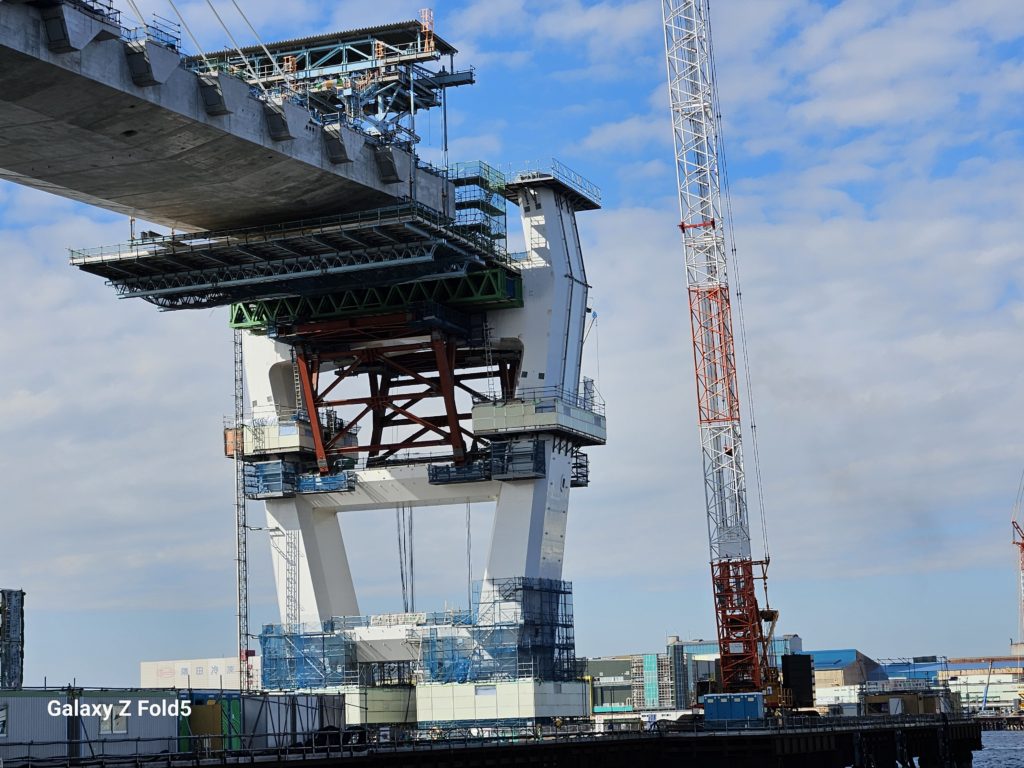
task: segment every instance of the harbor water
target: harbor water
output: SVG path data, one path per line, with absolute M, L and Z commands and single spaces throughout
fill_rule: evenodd
M 982 734 L 983 751 L 974 752 L 974 768 L 1024 768 L 1024 732 L 1018 731 L 987 731 Z

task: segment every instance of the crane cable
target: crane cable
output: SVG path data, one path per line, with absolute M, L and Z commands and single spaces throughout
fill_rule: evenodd
M 268 92 L 246 56 L 243 53 L 241 48 L 211 1 L 212 0 L 206 0 L 207 4 L 230 40 L 239 56 L 242 60 L 245 67 L 253 79 L 255 85 L 262 91 L 265 96 L 269 96 Z
M 189 38 L 195 47 L 198 53 L 205 63 L 208 72 L 213 72 L 214 68 L 207 57 L 205 53 L 184 17 L 173 0 L 168 0 L 169 5 L 177 16 Z
M 724 143 L 722 114 L 718 89 L 713 87 L 712 96 L 715 122 L 717 127 L 718 155 L 721 183 L 721 192 L 726 208 L 725 214 L 729 252 L 732 260 L 737 312 L 739 322 L 740 340 L 748 412 L 750 416 L 751 455 L 754 471 L 758 511 L 760 518 L 765 561 L 770 562 L 767 530 L 754 405 L 754 397 L 748 350 L 748 345 L 740 276 L 740 265 L 736 244 L 733 211 Z M 705 21 L 708 27 L 708 57 L 712 80 L 717 84 L 718 78 L 710 28 L 710 0 L 703 0 Z
M 289 89 L 294 91 L 294 87 L 292 82 L 288 76 L 278 64 L 275 58 L 272 56 L 256 30 L 236 0 L 230 0 L 242 18 L 253 34 L 262 49 L 268 58 L 275 71 L 282 79 Z
M 404 611 L 408 613 L 415 610 L 415 583 L 413 537 L 413 506 L 402 503 L 396 506 L 396 522 L 403 605 Z
M 1017 492 L 1012 511 L 1012 521 L 1019 521 L 1019 516 L 1021 508 L 1024 503 L 1024 471 L 1022 471 L 1018 486 Z
M 144 16 L 137 5 L 133 0 L 127 0 L 128 4 L 134 12 L 138 20 L 140 25 L 145 29 L 146 24 Z

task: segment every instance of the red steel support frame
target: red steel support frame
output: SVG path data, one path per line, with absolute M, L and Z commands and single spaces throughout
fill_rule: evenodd
M 762 690 L 763 682 L 760 660 L 764 644 L 761 621 L 757 606 L 754 571 L 752 560 L 723 560 L 712 563 L 712 575 L 718 627 L 718 635 L 723 686 L 728 692 L 757 691 Z
M 298 372 L 303 401 L 306 407 L 311 427 L 318 470 L 322 474 L 327 474 L 329 470 L 323 436 L 323 430 L 319 420 L 316 389 L 313 379 L 318 376 L 319 365 L 314 361 L 314 366 L 310 365 L 305 354 L 297 350 L 295 359 Z
M 464 382 L 489 375 L 470 372 L 460 376 L 456 369 L 458 346 L 456 340 L 436 331 L 427 341 L 366 347 L 346 352 L 344 356 L 355 359 L 336 372 L 334 380 L 323 389 L 319 390 L 319 371 L 321 360 L 331 358 L 326 347 L 312 352 L 307 348 L 297 348 L 295 359 L 303 401 L 311 426 L 318 471 L 327 475 L 331 470 L 330 456 L 366 452 L 370 460 L 384 461 L 405 449 L 446 446 L 451 448 L 452 462 L 463 465 L 467 459 L 466 437 L 476 443 L 475 437 L 461 422 L 471 419 L 471 413 L 459 413 L 455 395 L 456 387 L 477 398 L 482 395 Z M 332 435 L 325 436 L 320 410 L 325 407 L 361 406 L 361 410 Z M 328 395 L 345 379 L 367 373 L 369 384 L 369 396 L 328 399 Z M 362 445 L 339 445 L 343 438 L 352 434 L 367 416 L 371 417 L 370 443 Z M 439 415 L 422 415 L 411 410 L 418 404 L 432 398 L 441 398 L 445 411 Z M 385 442 L 383 436 L 385 427 L 413 427 L 419 429 L 398 442 Z M 419 356 L 420 363 L 437 371 L 436 376 L 428 375 L 398 360 L 400 354 Z M 412 386 L 422 387 L 419 391 L 407 391 Z

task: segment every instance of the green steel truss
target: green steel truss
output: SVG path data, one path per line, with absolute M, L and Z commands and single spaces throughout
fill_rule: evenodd
M 388 286 L 355 288 L 340 292 L 323 295 L 250 300 L 230 305 L 230 324 L 232 328 L 261 332 L 272 326 L 291 323 L 383 314 L 400 311 L 418 303 L 430 302 L 453 307 L 481 309 L 518 308 L 523 306 L 522 278 L 517 274 L 498 267 L 448 278 L 410 282 Z

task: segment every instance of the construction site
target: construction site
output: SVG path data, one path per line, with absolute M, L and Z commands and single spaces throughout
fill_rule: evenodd
M 943 699 L 917 711 L 867 711 L 860 678 L 860 711 L 814 711 L 814 667 L 796 635 L 781 635 L 778 610 L 767 602 L 769 558 L 753 552 L 726 227 L 730 210 L 720 182 L 720 120 L 706 0 L 664 0 L 663 15 L 679 199 L 679 260 L 692 332 L 693 355 L 716 634 L 713 641 L 670 641 L 667 654 L 648 654 L 591 670 L 576 653 L 573 587 L 563 574 L 570 496 L 591 492 L 590 454 L 609 440 L 605 402 L 580 363 L 593 309 L 577 218 L 601 217 L 602 191 L 560 160 L 508 168 L 504 158 L 448 158 L 447 98 L 450 90 L 475 86 L 475 70 L 461 62 L 428 8 L 411 20 L 278 42 L 256 40 L 220 51 L 202 51 L 183 17 L 146 20 L 130 0 L 124 10 L 108 0 L 4 0 L 0 13 L 0 178 L 132 217 L 132 238 L 119 244 L 69 243 L 71 268 L 110 287 L 114 296 L 170 312 L 225 307 L 233 340 L 234 411 L 222 425 L 225 466 L 233 466 L 237 657 L 201 664 L 167 662 L 159 680 L 116 696 L 75 686 L 47 692 L 23 687 L 25 592 L 0 591 L 0 763 L 59 765 L 145 755 L 147 760 L 301 759 L 427 764 L 461 764 L 627 765 L 846 766 L 969 766 L 981 729 Z M 415 588 L 414 509 L 479 503 L 495 506 L 483 575 L 462 607 L 420 605 Z M 402 611 L 371 615 L 361 609 L 339 515 L 378 510 L 385 525 L 397 520 Z M 79 704 L 119 700 L 202 703 L 198 714 L 165 714 L 145 726 L 102 713 L 95 733 Z M 250 611 L 250 561 L 270 555 L 280 620 L 253 627 Z M 615 712 L 660 711 L 657 728 L 614 734 L 594 729 L 598 705 Z M 444 165 L 420 158 L 417 122 L 431 112 L 443 116 Z M 33 729 L 44 702 L 56 696 L 75 711 Z M 221 691 L 192 684 L 216 664 Z M 82 153 L 119 158 L 105 165 L 76 162 Z M 170 230 L 134 232 L 136 218 Z

